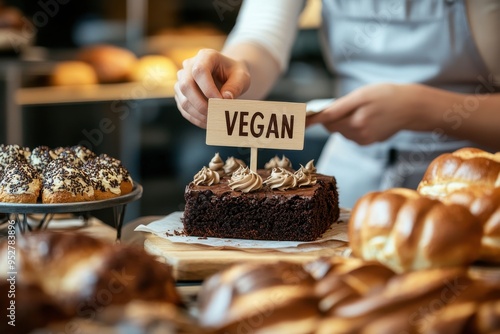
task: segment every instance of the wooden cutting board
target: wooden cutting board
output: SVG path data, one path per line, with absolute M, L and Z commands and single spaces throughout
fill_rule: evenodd
M 341 241 L 330 241 L 320 244 L 322 249 L 316 250 L 290 253 L 286 253 L 275 250 L 265 250 L 251 251 L 231 249 L 218 249 L 213 247 L 201 245 L 174 243 L 170 241 L 152 234 L 148 234 L 145 239 L 144 246 L 147 251 L 152 254 L 158 256 L 160 260 L 170 264 L 173 268 L 175 278 L 180 281 L 200 281 L 217 272 L 235 263 L 248 262 L 255 262 L 264 263 L 282 261 L 307 262 L 322 256 L 344 256 L 349 253 L 348 243 Z

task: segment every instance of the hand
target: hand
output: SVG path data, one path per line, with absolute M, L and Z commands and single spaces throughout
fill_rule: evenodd
M 183 68 L 177 72 L 177 76 L 178 80 L 174 87 L 176 104 L 183 117 L 192 123 L 202 128 L 206 128 L 208 101 L 209 98 L 237 98 L 249 88 L 250 82 L 250 75 L 245 62 L 232 59 L 223 55 L 217 51 L 209 49 L 201 49 L 195 57 L 187 59 L 183 63 Z
M 385 140 L 401 130 L 405 129 L 409 130 L 424 131 L 428 125 L 425 120 L 423 108 L 419 108 L 419 100 L 426 98 L 422 94 L 424 90 L 429 89 L 424 86 L 415 84 L 404 85 L 390 84 L 375 84 L 362 87 L 345 96 L 338 99 L 323 111 L 306 118 L 306 126 L 318 123 L 322 123 L 330 132 L 339 132 L 347 138 L 363 145 Z

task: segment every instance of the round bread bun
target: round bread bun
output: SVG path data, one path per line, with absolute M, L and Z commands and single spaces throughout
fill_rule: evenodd
M 4 173 L 2 174 L 0 182 L 0 202 L 21 203 L 36 203 L 38 199 L 42 186 L 41 178 L 36 169 L 27 162 L 15 161 L 5 167 Z
M 417 191 L 424 195 L 431 197 L 441 198 L 458 189 L 464 188 L 472 186 L 477 186 L 491 189 L 500 186 L 500 153 L 493 154 L 476 148 L 462 148 L 452 153 L 442 154 L 432 161 L 418 186 Z
M 425 197 L 413 190 L 400 188 L 395 188 L 380 192 L 371 192 L 359 199 L 353 208 L 350 219 L 348 233 L 353 255 L 368 261 L 374 260 L 382 263 L 398 273 L 421 269 L 468 265 L 479 258 L 482 231 L 482 223 L 466 208 L 461 205 L 455 204 L 448 205 L 438 200 Z
M 50 79 L 50 83 L 55 86 L 70 86 L 93 85 L 99 82 L 97 75 L 93 67 L 87 63 L 80 61 L 65 61 L 56 65 L 51 75 Z
M 168 57 L 160 55 L 148 55 L 140 58 L 135 64 L 130 72 L 129 77 L 130 81 L 142 82 L 146 85 L 154 87 L 167 84 L 176 79 L 177 71 L 178 69 L 175 63 Z
M 447 203 L 453 203 L 463 205 L 469 209 L 471 213 L 477 217 L 483 225 L 483 236 L 481 242 L 481 249 L 480 260 L 487 262 L 500 263 L 500 188 L 491 189 L 479 187 L 470 187 L 458 190 L 446 196 L 443 201 Z
M 73 165 L 60 158 L 58 158 L 50 162 L 45 171 L 43 178 L 42 199 L 42 203 L 64 203 L 90 201 L 95 199 L 93 187 L 86 173 L 84 173 L 81 167 Z
M 123 48 L 110 45 L 95 45 L 82 49 L 77 55 L 77 59 L 91 65 L 94 69 L 100 83 L 112 83 L 126 81 L 130 72 L 137 61 L 137 57 L 130 51 Z

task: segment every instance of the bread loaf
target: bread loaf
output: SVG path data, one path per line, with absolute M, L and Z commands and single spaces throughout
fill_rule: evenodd
M 462 148 L 452 153 L 442 154 L 432 161 L 418 186 L 417 190 L 422 194 L 431 197 L 441 198 L 454 191 L 463 188 L 475 186 L 492 189 L 500 186 L 500 153 L 493 154 L 476 148 Z
M 481 250 L 480 259 L 487 262 L 500 263 L 500 188 L 493 189 L 477 187 L 469 187 L 454 192 L 443 198 L 443 202 L 461 204 L 468 208 L 479 220 L 483 227 L 483 236 L 481 240 Z
M 410 189 L 395 188 L 386 191 L 369 193 L 359 199 L 353 208 L 348 229 L 350 244 L 353 254 L 365 260 L 376 260 L 386 265 L 398 273 L 414 270 L 471 264 L 478 258 L 482 234 L 482 226 L 478 218 L 471 214 L 467 208 L 457 204 L 445 204 L 438 200 L 425 197 Z
M 312 333 L 319 319 L 320 314 L 317 301 L 313 291 L 314 279 L 299 264 L 280 262 L 263 264 L 257 263 L 238 264 L 220 272 L 211 277 L 204 282 L 198 297 L 199 301 L 199 322 L 204 328 L 217 333 Z
M 109 45 L 95 45 L 84 48 L 77 55 L 77 60 L 85 62 L 93 67 L 100 83 L 112 83 L 124 81 L 128 78 L 130 72 L 137 61 L 137 57 L 130 51 L 120 47 Z

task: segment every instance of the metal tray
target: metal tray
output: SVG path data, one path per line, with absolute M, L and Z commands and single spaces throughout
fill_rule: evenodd
M 10 203 L 0 202 L 0 213 L 4 213 L 11 214 L 9 218 L 15 220 L 20 231 L 25 232 L 26 230 L 43 229 L 47 227 L 54 214 L 61 213 L 81 213 L 85 217 L 91 211 L 109 208 L 113 208 L 114 214 L 114 224 L 117 230 L 117 240 L 120 240 L 121 232 L 126 205 L 138 199 L 142 196 L 143 189 L 140 184 L 134 183 L 132 191 L 125 195 L 113 198 L 102 200 L 84 202 L 64 203 L 49 204 L 37 203 L 28 204 L 24 203 Z M 44 214 L 39 223 L 34 227 L 27 222 L 27 214 Z

